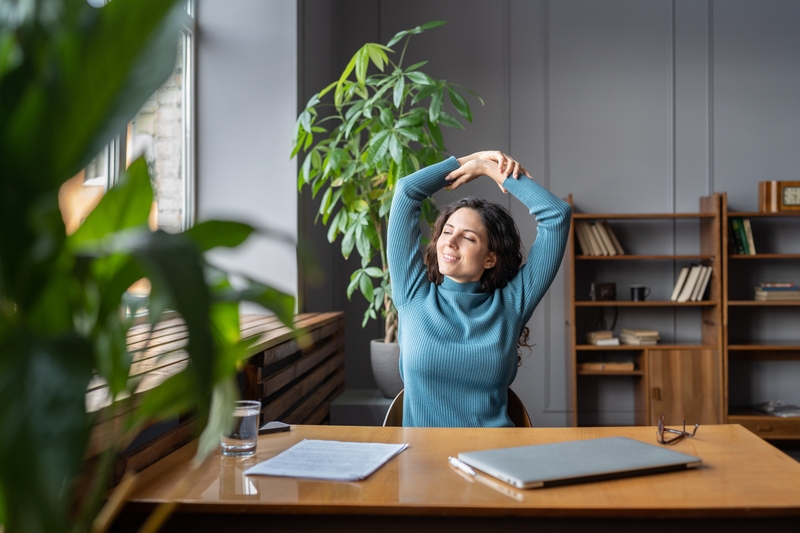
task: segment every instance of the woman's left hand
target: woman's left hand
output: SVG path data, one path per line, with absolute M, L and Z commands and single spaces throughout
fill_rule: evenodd
M 451 182 L 445 189 L 453 190 L 483 175 L 487 175 L 496 183 L 503 193 L 507 192 L 502 184 L 509 175 L 517 179 L 520 173 L 530 176 L 527 170 L 511 157 L 499 151 L 482 151 L 458 159 L 461 166 L 449 174 L 446 179 Z

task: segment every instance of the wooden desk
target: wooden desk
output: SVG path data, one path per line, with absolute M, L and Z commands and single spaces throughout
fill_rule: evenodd
M 498 482 L 485 483 L 467 476 L 449 466 L 446 457 L 464 451 L 620 435 L 655 444 L 655 427 L 598 428 L 539 428 L 465 429 L 293 426 L 291 433 L 261 436 L 255 458 L 227 458 L 215 453 L 184 485 L 179 507 L 164 529 L 170 531 L 226 530 L 245 531 L 427 531 L 456 530 L 473 531 L 565 531 L 580 529 L 583 533 L 624 529 L 643 531 L 722 531 L 750 530 L 754 527 L 772 527 L 771 531 L 796 530 L 800 517 L 800 464 L 738 425 L 701 426 L 696 436 L 678 443 L 671 448 L 703 458 L 703 467 L 693 470 L 543 489 L 518 490 Z M 243 475 L 243 470 L 284 450 L 304 438 L 395 443 L 409 442 L 409 447 L 365 481 L 353 483 L 331 482 Z M 142 473 L 144 483 L 135 491 L 118 523 L 122 532 L 134 528 L 155 505 L 168 499 L 189 472 L 187 461 L 194 452 L 187 446 Z

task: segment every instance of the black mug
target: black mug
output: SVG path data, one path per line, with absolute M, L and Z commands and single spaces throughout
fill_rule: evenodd
M 631 301 L 644 301 L 651 291 L 651 289 L 643 285 L 633 285 L 630 287 L 631 293 Z

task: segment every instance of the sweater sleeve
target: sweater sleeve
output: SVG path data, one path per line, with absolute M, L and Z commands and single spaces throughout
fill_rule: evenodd
M 420 246 L 421 234 L 419 224 L 422 201 L 446 185 L 445 177 L 460 166 L 454 156 L 449 159 L 422 169 L 398 181 L 395 191 L 390 213 L 387 240 L 387 255 L 391 279 L 392 295 L 395 305 L 399 309 L 409 301 L 427 278 Z
M 538 304 L 550 286 L 556 275 L 562 260 L 569 233 L 571 209 L 569 205 L 526 176 L 520 176 L 519 179 L 507 178 L 502 185 L 526 206 L 531 214 L 535 216 L 538 223 L 537 236 L 529 252 L 526 263 L 503 292 L 509 292 L 523 324 L 529 320 Z

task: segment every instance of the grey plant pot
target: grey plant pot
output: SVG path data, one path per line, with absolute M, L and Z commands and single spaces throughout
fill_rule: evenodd
M 400 351 L 398 343 L 386 343 L 379 339 L 370 341 L 371 357 L 371 362 L 374 376 L 379 389 L 386 398 L 393 398 L 405 387 L 400 377 L 399 364 L 399 359 Z

